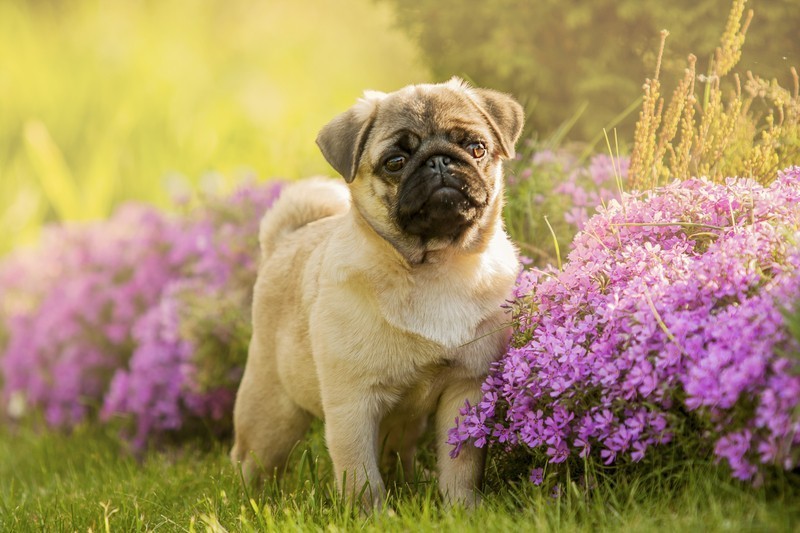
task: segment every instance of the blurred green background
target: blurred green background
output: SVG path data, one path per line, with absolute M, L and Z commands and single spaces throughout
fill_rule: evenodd
M 364 0 L 324 1 L 302 0 L 249 1 L 245 0 L 98 0 L 40 1 L 0 0 L 0 254 L 35 238 L 44 221 L 104 218 L 122 200 L 145 200 L 167 207 L 171 196 L 189 187 L 224 188 L 248 175 L 291 178 L 329 171 L 314 142 L 318 129 L 335 114 L 350 106 L 366 87 L 385 91 L 430 78 L 408 38 L 392 24 L 391 6 Z
M 479 84 L 514 93 L 530 113 L 526 136 L 584 142 L 602 137 L 602 128 L 618 127 L 623 145 L 630 136 L 643 80 L 653 72 L 660 28 L 671 30 L 662 75 L 667 90 L 680 75 L 688 52 L 697 54 L 702 72 L 721 34 L 730 6 L 730 0 L 595 0 L 490 0 L 479 4 L 447 0 L 77 0 L 0 0 L 0 255 L 21 244 L 32 242 L 47 221 L 103 219 L 122 200 L 142 200 L 168 207 L 171 197 L 195 190 L 227 188 L 247 176 L 293 178 L 330 171 L 313 142 L 317 132 L 327 120 L 353 103 L 365 88 L 391 90 L 411 82 L 440 81 L 455 74 Z M 738 72 L 753 70 L 790 88 L 789 65 L 800 65 L 800 4 L 795 0 L 752 0 L 747 6 L 756 10 Z

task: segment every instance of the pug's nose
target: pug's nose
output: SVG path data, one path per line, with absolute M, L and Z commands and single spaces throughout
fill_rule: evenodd
M 443 174 L 446 170 L 451 161 L 449 157 L 441 155 L 436 155 L 427 160 L 426 164 L 435 171 L 439 174 Z

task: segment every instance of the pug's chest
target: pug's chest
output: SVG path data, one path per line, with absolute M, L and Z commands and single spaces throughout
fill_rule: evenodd
M 495 311 L 481 296 L 473 293 L 453 280 L 439 283 L 428 283 L 414 288 L 390 288 L 382 292 L 379 298 L 381 313 L 387 323 L 398 330 L 418 336 L 441 347 L 445 351 L 451 351 L 466 343 L 474 340 L 479 324 L 490 314 Z
M 509 333 L 507 325 L 508 318 L 499 304 L 488 299 L 463 298 L 456 294 L 446 298 L 442 293 L 419 294 L 406 305 L 402 305 L 402 300 L 398 299 L 390 312 L 382 311 L 382 321 L 385 334 L 374 337 L 384 346 L 391 337 L 399 341 L 391 352 L 397 355 L 391 359 L 391 365 L 407 390 L 405 396 L 413 403 L 431 395 L 438 396 L 438 388 L 447 382 L 450 377 L 480 377 L 486 374 L 490 364 L 501 356 L 507 345 Z

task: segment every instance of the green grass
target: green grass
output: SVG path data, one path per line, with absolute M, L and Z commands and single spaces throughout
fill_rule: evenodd
M 252 492 L 245 490 L 235 469 L 228 463 L 226 442 L 197 442 L 146 453 L 140 460 L 129 454 L 110 430 L 87 425 L 68 436 L 22 429 L 0 431 L 0 531 L 224 531 L 282 530 L 449 531 L 657 531 L 796 531 L 800 526 L 800 481 L 795 474 L 782 475 L 765 487 L 755 488 L 732 481 L 725 470 L 708 463 L 665 458 L 619 471 L 599 471 L 597 485 L 588 490 L 570 481 L 556 500 L 551 494 L 552 485 L 536 487 L 526 482 L 507 482 L 490 468 L 488 492 L 481 507 L 471 512 L 459 508 L 446 509 L 439 503 L 434 482 L 427 482 L 420 466 L 417 482 L 391 498 L 391 508 L 366 517 L 346 510 L 333 493 L 329 462 L 317 424 L 305 444 L 296 450 L 283 481 Z M 421 463 L 429 462 L 429 455 L 422 454 Z
M 0 254 L 36 238 L 44 221 L 102 219 L 121 201 L 142 200 L 167 206 L 171 187 L 226 187 L 248 175 L 291 178 L 331 171 L 313 143 L 317 132 L 328 120 L 351 105 L 364 89 L 392 90 L 406 84 L 429 79 L 408 39 L 393 27 L 390 6 L 366 0 L 276 0 L 262 3 L 248 0 L 154 0 L 110 2 L 98 0 L 45 1 L 3 0 L 0 4 L 0 227 Z

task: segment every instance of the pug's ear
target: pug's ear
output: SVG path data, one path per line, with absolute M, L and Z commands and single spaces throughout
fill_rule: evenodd
M 355 178 L 363 151 L 376 116 L 379 102 L 386 97 L 385 93 L 374 91 L 367 91 L 364 95 L 353 107 L 337 116 L 319 131 L 316 142 L 328 163 L 350 183 Z
M 478 108 L 484 115 L 493 131 L 498 138 L 500 145 L 505 156 L 511 159 L 515 154 L 515 145 L 522 131 L 525 116 L 522 106 L 511 96 L 491 89 L 473 88 L 471 92 Z

